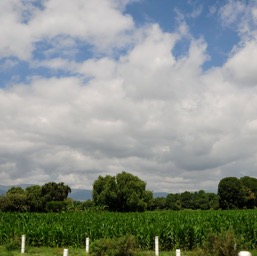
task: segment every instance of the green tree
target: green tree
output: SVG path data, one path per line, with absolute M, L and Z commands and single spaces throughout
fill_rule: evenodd
M 257 207 L 257 179 L 252 177 L 247 176 L 243 176 L 245 177 L 240 178 L 240 180 L 245 188 L 246 192 L 247 200 L 247 208 L 252 208 Z
M 193 200 L 194 209 L 208 210 L 210 208 L 209 204 L 209 200 L 208 195 L 204 190 L 200 190 L 200 191 L 194 193 L 194 202 Z
M 177 193 L 175 194 L 171 193 L 169 194 L 168 194 L 166 198 L 166 202 L 168 209 L 175 210 L 180 210 L 181 208 L 181 194 Z
M 41 191 L 42 202 L 43 210 L 46 211 L 55 211 L 57 212 L 66 209 L 66 203 L 64 202 L 67 198 L 69 193 L 71 193 L 71 188 L 67 185 L 65 185 L 62 181 L 61 183 L 49 182 L 42 186 Z M 55 203 L 58 202 L 60 203 Z
M 29 205 L 31 213 L 32 212 L 42 212 L 44 210 L 43 207 L 43 201 L 41 195 L 41 186 L 37 185 L 32 185 L 34 186 L 27 187 L 25 191 L 26 191 L 27 203 Z
M 218 190 L 219 202 L 221 209 L 238 209 L 243 208 L 246 204 L 246 195 L 244 187 L 241 181 L 235 177 L 226 177 L 226 178 L 221 179 L 218 185 Z
M 25 190 L 22 188 L 18 186 L 19 187 L 12 187 L 5 193 L 8 195 L 18 194 L 21 195 L 25 195 Z
M 93 183 L 93 201 L 96 206 L 106 206 L 111 211 L 129 212 L 136 211 L 142 211 L 146 210 L 148 206 L 152 203 L 152 192 L 146 190 L 146 183 L 140 179 L 138 177 L 126 172 L 122 172 L 113 177 L 109 175 L 105 176 L 106 177 L 99 176 L 97 180 Z
M 153 209 L 156 210 L 162 210 L 167 209 L 167 207 L 166 198 L 164 197 L 156 197 L 158 198 L 154 198 L 153 203 Z
M 41 191 L 41 196 L 47 201 L 63 201 L 67 198 L 69 193 L 71 193 L 71 188 L 67 185 L 65 185 L 62 181 L 61 183 L 49 182 L 42 186 Z
M 95 205 L 97 206 L 108 207 L 109 211 L 113 211 L 117 210 L 117 187 L 116 178 L 109 175 L 105 176 L 106 177 L 99 176 L 97 180 L 94 182 L 93 187 L 93 200 Z
M 63 212 L 67 210 L 69 202 L 65 200 L 66 201 L 51 201 L 47 202 L 45 207 L 45 211 L 50 212 Z
M 12 187 L 7 191 L 5 195 L 1 196 L 0 201 L 0 207 L 1 211 L 12 212 L 25 212 L 29 210 L 29 206 L 27 203 L 25 190 L 24 190 L 20 187 Z
M 194 200 L 194 194 L 188 191 L 184 191 L 186 192 L 181 193 L 181 207 L 184 209 L 195 209 Z
M 209 209 L 211 209 L 215 210 L 219 209 L 219 198 L 217 194 L 215 193 L 207 193 L 209 202 Z

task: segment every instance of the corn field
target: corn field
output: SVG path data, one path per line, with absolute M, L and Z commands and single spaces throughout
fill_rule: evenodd
M 170 250 L 177 248 L 190 250 L 194 248 L 200 248 L 207 238 L 209 233 L 218 234 L 224 231 L 232 229 L 239 238 L 240 236 L 240 241 L 248 246 L 248 248 L 257 248 L 257 210 L 236 210 L 234 211 L 168 211 L 136 213 L 84 212 L 50 213 L 0 213 L 0 244 L 4 244 L 11 240 L 26 234 L 26 243 L 32 246 L 65 247 L 66 246 L 77 248 L 81 248 L 85 246 L 85 240 L 87 236 L 92 241 L 102 238 L 115 238 L 130 234 L 135 236 L 141 248 L 146 250 L 153 249 L 155 236 L 159 236 L 161 250 Z

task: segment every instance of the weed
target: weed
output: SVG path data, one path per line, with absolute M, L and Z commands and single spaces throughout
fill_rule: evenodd
M 131 235 L 127 235 L 122 237 L 114 239 L 102 239 L 95 241 L 92 245 L 91 254 L 89 255 L 96 256 L 107 256 L 105 255 L 112 256 L 130 256 L 135 255 L 135 252 L 137 248 L 137 245 L 135 237 Z
M 233 230 L 230 229 L 219 234 L 210 233 L 203 247 L 203 255 L 208 256 L 236 256 L 238 252 L 237 245 L 237 239 L 235 235 Z

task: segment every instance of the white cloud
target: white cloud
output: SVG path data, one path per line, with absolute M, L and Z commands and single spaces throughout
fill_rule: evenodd
M 63 181 L 74 187 L 83 187 L 90 188 L 98 175 L 115 174 L 122 171 L 129 171 L 148 182 L 149 188 L 158 191 L 179 192 L 202 189 L 215 191 L 218 181 L 226 175 L 240 176 L 248 173 L 243 166 L 253 175 L 256 164 L 257 149 L 256 144 L 257 88 L 256 65 L 257 46 L 254 38 L 242 39 L 242 43 L 234 48 L 224 66 L 203 71 L 202 66 L 208 58 L 208 46 L 203 38 L 194 38 L 189 32 L 189 27 L 181 20 L 179 29 L 173 33 L 164 32 L 158 24 L 148 24 L 140 28 L 135 27 L 132 17 L 123 13 L 125 6 L 131 1 L 114 1 L 50 0 L 42 2 L 45 8 L 37 8 L 30 0 L 29 12 L 21 17 L 21 10 L 25 6 L 20 6 L 16 0 L 3 0 L 0 4 L 4 17 L 0 16 L 2 22 L 5 17 L 5 25 L 0 37 L 0 53 L 2 57 L 13 55 L 22 59 L 29 59 L 30 68 L 45 68 L 54 74 L 60 71 L 66 74 L 60 77 L 38 76 L 29 76 L 25 82 L 0 89 L 0 179 L 5 184 L 20 183 L 43 183 L 49 181 Z M 78 62 L 74 56 L 78 53 L 78 47 L 80 43 L 91 44 L 97 50 L 107 49 L 107 53 L 86 57 Z M 172 52 L 178 40 L 186 36 L 190 43 L 188 51 L 179 58 L 173 57 Z M 10 68 L 17 64 L 17 60 L 7 59 L 1 64 L 3 68 Z M 128 47 L 118 54 L 111 54 L 112 49 L 129 43 Z M 221 12 L 224 18 L 230 15 L 232 2 Z M 236 13 L 241 13 L 244 7 L 239 4 Z M 236 17 L 230 17 L 229 24 L 235 23 Z M 35 57 L 36 53 L 42 54 L 44 58 Z M 44 41 L 48 47 L 40 46 Z
M 86 1 L 82 0 L 76 0 L 72 1 L 66 0 L 55 0 L 41 1 L 44 8 L 38 8 L 33 1 L 26 2 L 15 0 L 3 0 L 0 4 L 0 27 L 1 31 L 0 38 L 0 56 L 16 56 L 21 59 L 26 59 L 30 58 L 32 53 L 35 48 L 35 43 L 45 40 L 50 40 L 59 36 L 67 36 L 76 38 L 81 40 L 86 44 L 91 44 L 99 50 L 106 50 L 121 46 L 126 44 L 126 32 L 130 31 L 134 26 L 132 17 L 123 14 L 119 8 L 123 7 L 128 1 L 118 4 L 111 0 L 97 0 L 99 1 L 90 0 Z
M 226 64 L 225 67 L 225 72 L 232 77 L 229 78 L 236 83 L 241 85 L 242 86 L 257 86 L 257 75 L 256 71 L 257 61 L 257 43 L 254 39 L 250 41 L 246 42 L 243 46 L 239 47 L 234 50 L 233 54 Z
M 220 16 L 224 26 L 229 27 L 236 30 L 241 38 L 244 40 L 248 40 L 250 38 L 255 37 L 256 39 L 256 30 L 257 18 L 256 14 L 257 10 L 257 5 L 255 1 L 251 1 L 247 3 L 243 1 L 237 1 L 229 0 L 220 10 Z

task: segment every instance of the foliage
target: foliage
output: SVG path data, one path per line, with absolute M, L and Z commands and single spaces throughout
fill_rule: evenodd
M 153 202 L 153 206 L 155 210 L 166 210 L 167 208 L 167 199 L 163 197 L 158 197 L 154 199 Z
M 26 190 L 27 202 L 30 208 L 30 211 L 33 212 L 40 212 L 44 210 L 43 207 L 43 202 L 41 196 L 41 186 L 37 185 L 32 185 L 34 186 L 27 187 Z
M 191 209 L 195 210 L 199 209 L 203 210 L 214 209 L 218 209 L 219 207 L 218 196 L 214 193 L 206 193 L 205 191 L 201 190 L 197 192 L 192 192 L 186 191 L 180 194 L 176 193 L 177 194 L 168 194 L 167 198 L 166 199 L 166 209 L 176 210 L 187 209 Z M 159 208 L 155 204 L 154 209 L 158 209 Z
M 242 183 L 245 189 L 246 193 L 246 207 L 250 209 L 256 207 L 257 207 L 257 179 L 252 177 L 246 176 L 243 177 L 239 179 Z
M 7 191 L 7 195 L 4 195 L 0 196 L 0 209 L 1 211 L 18 212 L 25 212 L 29 210 L 29 206 L 27 204 L 27 199 L 25 194 L 12 193 L 8 193 Z
M 13 251 L 21 248 L 21 242 L 20 240 L 21 238 L 17 236 L 15 236 L 11 238 L 6 242 L 5 246 L 7 251 Z
M 98 178 L 93 185 L 93 200 L 96 206 L 106 206 L 110 211 L 129 212 L 138 211 L 142 211 L 146 210 L 148 206 L 152 203 L 152 192 L 146 190 L 146 183 L 137 177 L 129 173 L 123 172 L 113 177 L 109 175 L 104 177 L 100 176 Z
M 225 231 L 230 229 L 234 232 L 235 236 L 240 238 L 238 242 L 238 248 L 251 249 L 257 247 L 257 212 L 253 210 L 210 211 L 195 211 L 188 210 L 184 211 L 166 211 L 122 213 L 110 212 L 77 212 L 55 213 L 0 213 L 0 244 L 5 244 L 16 236 L 21 237 L 22 234 L 26 234 L 26 241 L 27 245 L 34 246 L 67 247 L 80 248 L 84 247 L 86 238 L 89 237 L 91 242 L 104 238 L 114 239 L 130 235 L 134 236 L 141 250 L 153 250 L 154 246 L 154 237 L 159 235 L 160 246 L 160 250 L 164 251 L 173 250 L 177 248 L 184 250 L 191 250 L 197 248 L 202 248 L 206 241 L 209 234 L 219 235 Z
M 135 255 L 137 249 L 137 245 L 135 237 L 131 235 L 127 235 L 119 238 L 115 238 L 111 239 L 107 238 L 100 239 L 96 241 L 92 244 L 92 247 L 90 255 L 95 256 L 106 256 L 104 255 L 113 256 L 130 256 Z
M 229 229 L 228 231 L 223 231 L 223 232 L 219 234 L 211 233 L 209 234 L 207 240 L 204 245 L 204 255 L 207 256 L 237 256 L 239 251 L 237 247 L 238 242 L 233 230 Z
M 116 181 L 115 177 L 113 177 L 109 175 L 105 176 L 106 177 L 99 176 L 97 180 L 94 182 L 93 187 L 93 200 L 95 205 L 98 206 L 106 206 L 112 211 L 116 210 L 117 204 L 117 188 Z
M 219 204 L 222 209 L 240 209 L 244 208 L 247 200 L 245 190 L 241 181 L 235 177 L 228 177 L 224 178 L 219 182 L 218 187 Z
M 67 210 L 67 207 L 68 205 L 66 201 L 49 201 L 51 202 L 47 202 L 46 205 L 45 210 L 48 212 L 62 212 Z
M 0 211 L 7 212 L 28 212 L 26 211 L 35 212 L 46 212 L 44 211 L 58 212 L 66 210 L 68 207 L 66 200 L 68 195 L 71 191 L 70 187 L 61 183 L 56 183 L 52 182 L 46 184 L 41 187 L 36 185 L 28 187 L 25 190 L 20 187 L 13 187 L 8 190 L 5 195 L 0 196 Z
M 48 202 L 53 201 L 63 201 L 67 198 L 69 193 L 71 193 L 71 188 L 62 182 L 61 183 L 49 182 L 42 186 L 41 191 L 41 196 L 42 196 L 44 201 Z

